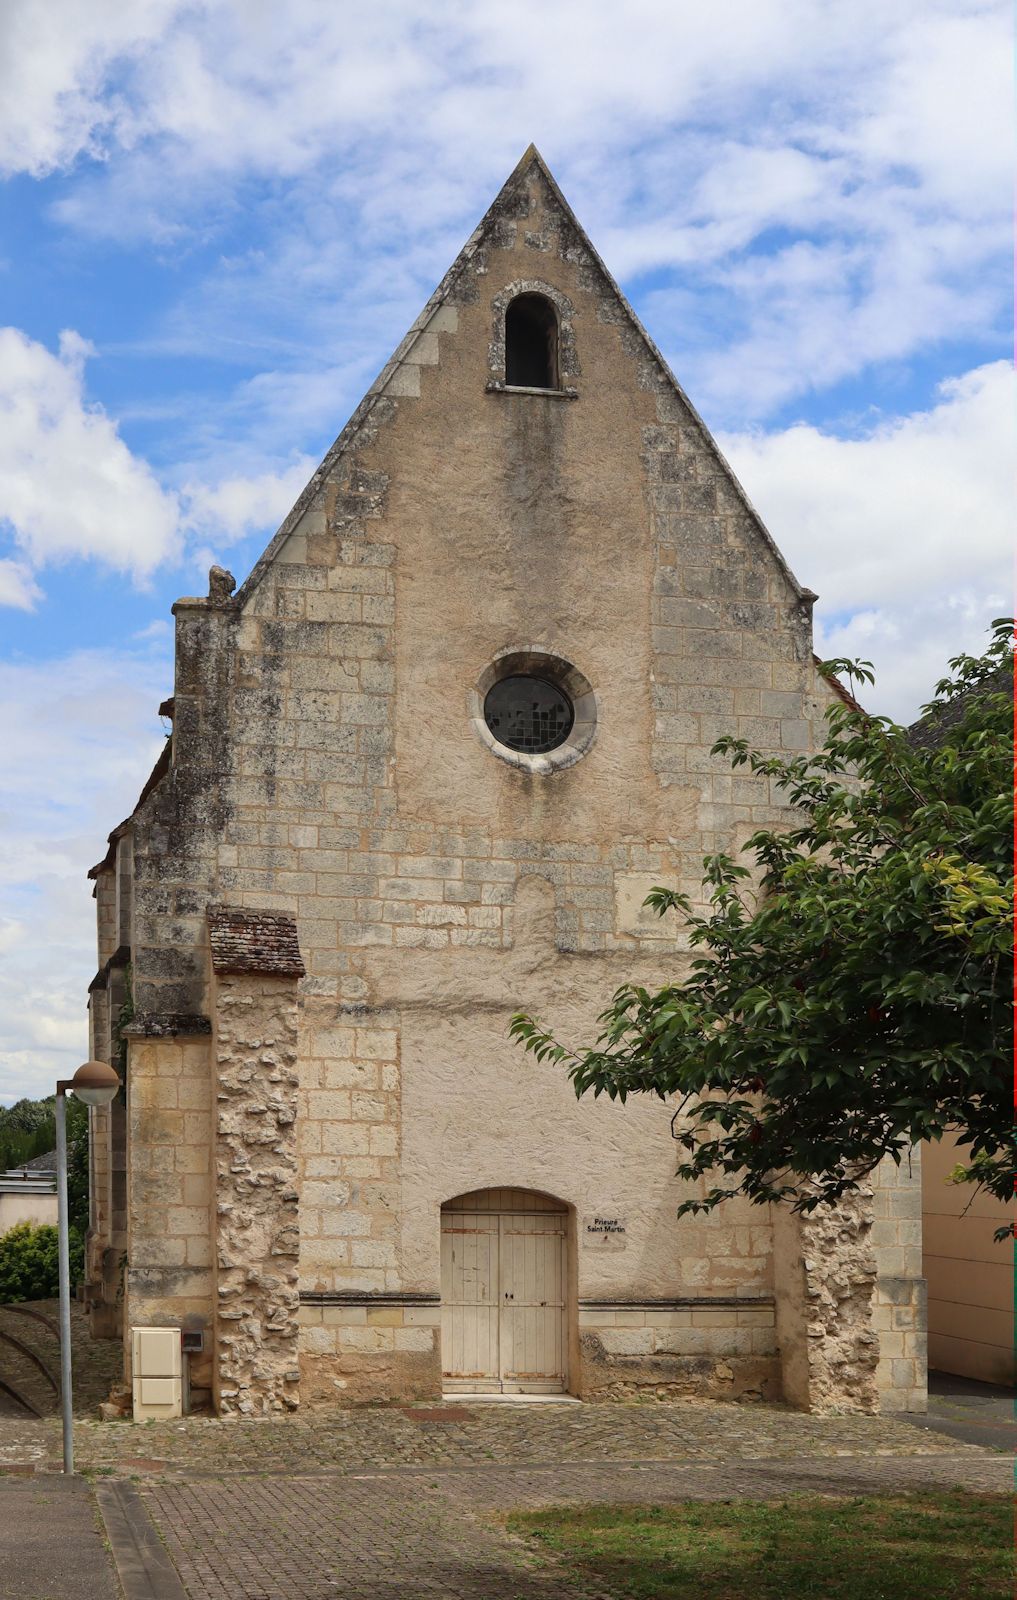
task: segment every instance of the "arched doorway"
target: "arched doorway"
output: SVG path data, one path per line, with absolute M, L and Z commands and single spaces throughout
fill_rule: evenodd
M 450 1393 L 562 1393 L 567 1389 L 568 1207 L 552 1197 L 533 1191 L 498 1188 L 469 1192 L 443 1204 L 441 1212 L 441 1343 L 444 1392 Z

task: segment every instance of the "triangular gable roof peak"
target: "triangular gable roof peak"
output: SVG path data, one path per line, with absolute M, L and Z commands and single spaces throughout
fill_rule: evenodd
M 530 144 L 406 334 L 322 460 L 264 552 L 234 596 L 231 605 L 241 609 L 256 590 L 267 570 L 312 504 L 323 483 L 364 428 L 393 375 L 437 311 L 448 300 L 458 280 L 486 240 L 531 169 L 537 169 L 584 250 L 608 286 L 669 387 L 676 394 L 711 447 L 734 490 L 797 598 L 809 606 L 819 597 L 798 581 L 707 427 L 590 240 L 536 145 Z

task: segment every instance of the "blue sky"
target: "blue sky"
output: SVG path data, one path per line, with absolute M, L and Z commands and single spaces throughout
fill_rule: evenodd
M 0 742 L 0 1100 L 43 1091 L 86 1049 L 80 998 L 95 961 L 85 872 L 134 800 L 164 734 L 155 711 L 171 684 L 169 606 L 179 594 L 202 591 L 213 559 L 242 577 L 529 142 L 537 142 L 582 222 L 725 451 L 799 578 L 819 592 L 818 648 L 875 660 L 874 707 L 910 719 L 955 649 L 976 647 L 991 617 L 1009 609 L 1013 431 L 1009 278 L 1012 136 L 1010 10 L 995 0 L 713 0 L 626 0 L 624 29 L 612 0 L 381 1 L 369 8 L 322 0 L 91 0 L 8 0 L 0 12 Z

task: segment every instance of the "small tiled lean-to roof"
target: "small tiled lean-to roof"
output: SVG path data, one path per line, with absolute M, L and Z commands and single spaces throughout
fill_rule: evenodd
M 266 974 L 302 977 L 305 971 L 299 948 L 296 925 L 292 916 L 282 913 L 245 907 L 208 907 L 207 913 L 213 970 L 218 974 Z

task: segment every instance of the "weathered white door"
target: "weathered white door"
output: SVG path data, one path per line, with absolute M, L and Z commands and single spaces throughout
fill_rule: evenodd
M 442 1211 L 442 1379 L 447 1392 L 563 1392 L 567 1380 L 566 1311 L 566 1214 L 549 1198 L 522 1191 L 492 1190 L 461 1197 Z
M 451 1391 L 500 1392 L 498 1269 L 499 1247 L 499 1216 L 469 1211 L 442 1211 L 441 1266 L 442 1319 L 441 1334 L 443 1384 Z
M 500 1216 L 500 1375 L 502 1392 L 553 1392 L 563 1390 L 565 1377 L 565 1215 L 539 1212 Z

